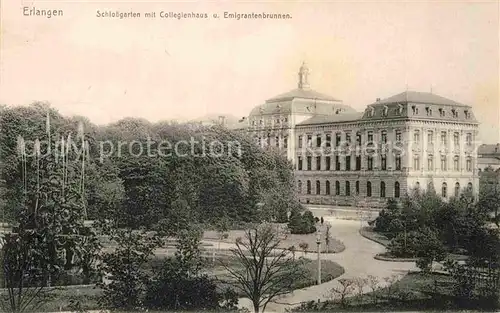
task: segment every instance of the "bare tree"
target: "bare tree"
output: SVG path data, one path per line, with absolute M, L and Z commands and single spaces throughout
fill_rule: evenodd
M 347 298 L 354 290 L 354 283 L 355 283 L 353 279 L 339 279 L 340 286 L 332 288 L 331 291 L 332 295 L 337 295 L 339 302 L 342 308 L 346 308 L 347 306 Z
M 325 239 L 326 249 L 326 253 L 329 253 L 329 246 L 331 238 L 331 232 L 330 232 L 332 225 L 329 223 L 327 223 L 326 226 Z
M 300 248 L 302 249 L 304 256 L 307 254 L 307 251 L 309 247 L 308 243 L 304 242 L 301 242 L 299 245 Z
M 233 267 L 227 263 L 223 263 L 224 268 L 229 272 L 229 276 L 234 279 L 232 282 L 235 287 L 242 291 L 244 295 L 252 301 L 255 312 L 264 311 L 269 302 L 281 295 L 291 292 L 295 282 L 300 280 L 305 276 L 305 272 L 298 262 L 294 261 L 290 250 L 279 248 L 280 244 L 280 235 L 278 230 L 269 225 L 262 225 L 246 231 L 243 239 L 236 241 L 236 248 L 230 250 L 236 260 L 243 268 L 239 267 Z

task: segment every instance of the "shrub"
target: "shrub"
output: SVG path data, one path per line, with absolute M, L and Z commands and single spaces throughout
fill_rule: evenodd
M 297 213 L 292 215 L 289 222 L 288 227 L 292 234 L 308 234 L 316 232 L 316 221 L 311 212 L 307 211 L 301 215 Z

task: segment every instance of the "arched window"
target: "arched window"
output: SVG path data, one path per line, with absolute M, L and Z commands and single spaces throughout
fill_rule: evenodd
M 311 182 L 309 179 L 307 182 L 307 194 L 311 194 Z
M 394 187 L 394 196 L 395 198 L 399 198 L 400 196 L 400 186 L 399 182 L 395 182 Z
M 359 180 L 357 180 L 356 183 L 356 196 L 359 195 Z
M 473 186 L 471 182 L 469 182 L 467 186 L 467 191 L 471 193 L 472 193 L 473 189 Z
M 380 185 L 380 196 L 381 198 L 385 198 L 386 194 L 386 189 L 385 182 L 381 182 Z
M 326 183 L 326 195 L 330 195 L 330 181 L 327 180 Z
M 340 195 L 340 183 L 341 182 L 337 181 L 335 183 L 335 193 L 336 195 Z
M 297 189 L 298 187 L 298 193 L 300 194 L 302 191 L 302 181 L 300 180 L 298 180 Z
M 444 183 L 442 183 L 442 197 L 445 198 L 447 197 L 447 185 L 444 181 Z
M 350 183 L 351 182 L 347 181 L 345 183 L 345 194 L 346 196 L 350 196 Z
M 372 193 L 372 189 L 371 182 L 368 181 L 367 184 L 367 197 L 371 197 Z
M 460 191 L 460 183 L 458 182 L 456 182 L 455 187 L 455 194 L 454 192 L 455 197 L 459 197 Z
M 316 183 L 316 193 L 318 196 L 321 192 L 321 184 L 319 180 L 317 180 Z

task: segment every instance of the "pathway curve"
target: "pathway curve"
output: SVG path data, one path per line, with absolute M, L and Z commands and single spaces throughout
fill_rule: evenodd
M 326 216 L 324 221 L 332 224 L 331 233 L 333 237 L 342 241 L 346 248 L 343 252 L 336 254 L 321 254 L 322 260 L 330 260 L 335 262 L 344 267 L 345 273 L 340 277 L 345 278 L 367 277 L 369 274 L 378 277 L 382 282 L 384 278 L 394 275 L 404 275 L 410 270 L 416 270 L 415 262 L 392 262 L 375 260 L 374 256 L 385 251 L 385 248 L 381 245 L 363 237 L 359 233 L 360 227 L 366 225 L 366 222 L 336 219 L 333 217 Z M 339 286 L 338 278 L 331 281 L 321 284 L 297 290 L 276 300 L 277 303 L 269 303 L 265 312 L 285 312 L 285 309 L 296 306 L 303 302 L 320 300 L 323 301 L 328 299 L 328 292 L 334 287 Z M 253 308 L 249 299 L 240 299 L 240 306 L 248 308 L 252 312 Z M 220 245 L 222 249 L 228 249 L 234 247 L 234 244 L 224 243 Z M 314 253 L 308 253 L 306 257 L 312 259 L 316 259 L 317 255 Z

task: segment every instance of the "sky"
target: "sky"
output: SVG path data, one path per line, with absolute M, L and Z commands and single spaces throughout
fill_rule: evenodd
M 133 116 L 155 121 L 171 119 L 191 119 L 210 114 L 226 114 L 241 117 L 248 115 L 253 107 L 276 95 L 296 88 L 298 70 L 303 60 L 309 64 L 311 88 L 340 99 L 360 112 L 377 98 L 385 98 L 406 90 L 429 91 L 471 106 L 480 124 L 480 136 L 484 143 L 500 143 L 499 72 L 499 1 L 398 1 L 308 1 L 215 1 L 193 2 L 151 1 L 1 0 L 0 83 L 0 105 L 26 105 L 35 101 L 47 101 L 65 115 L 85 115 L 95 123 L 102 124 Z M 222 18 L 223 13 L 289 13 L 292 19 L 272 20 L 253 19 L 239 20 Z M 208 13 L 209 19 L 171 19 L 158 17 L 160 11 Z M 50 18 L 23 15 L 23 7 L 63 10 L 64 15 Z M 141 12 L 141 17 L 121 19 L 96 17 L 97 11 Z M 156 12 L 156 18 L 144 18 L 144 12 Z M 219 19 L 211 17 L 215 13 L 220 15 Z

